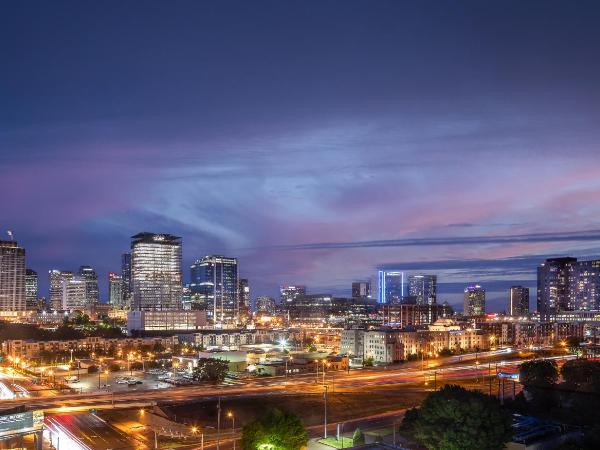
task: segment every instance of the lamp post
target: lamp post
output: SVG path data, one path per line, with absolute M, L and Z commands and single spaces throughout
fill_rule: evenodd
M 234 412 L 229 411 L 226 416 L 232 420 L 232 430 L 233 446 L 233 450 L 237 449 L 236 448 L 235 429 L 235 417 L 233 413 Z
M 106 385 L 107 391 L 108 391 L 110 387 L 109 386 L 108 379 L 109 381 L 109 370 L 107 370 L 109 369 L 105 370 L 106 380 Z
M 324 437 L 326 440 L 327 436 L 327 402 L 328 386 L 324 384 L 324 390 L 325 388 L 324 395 Z

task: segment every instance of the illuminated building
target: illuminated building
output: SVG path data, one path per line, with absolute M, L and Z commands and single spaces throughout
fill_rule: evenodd
M 378 270 L 378 281 L 379 285 L 378 302 L 382 304 L 389 303 L 400 303 L 404 296 L 404 273 L 399 271 L 387 270 Z
M 13 241 L 0 241 L 0 311 L 24 311 L 26 307 L 25 276 L 26 278 L 25 257 L 25 250 L 18 246 L 17 242 Z
M 437 291 L 437 275 L 410 275 L 408 278 L 408 295 L 415 298 L 417 304 L 421 305 L 426 304 L 431 305 L 436 303 Z
M 196 261 L 191 267 L 191 280 L 190 287 L 192 294 L 199 294 L 206 303 L 207 317 L 209 321 L 215 324 L 231 323 L 237 321 L 239 316 L 238 299 L 238 262 L 236 258 L 214 255 L 210 255 Z
M 51 269 L 49 272 L 49 297 L 50 307 L 54 310 L 61 310 L 63 303 L 63 281 L 73 279 L 73 273 L 69 271 L 58 270 L 56 269 Z
M 537 268 L 537 308 L 543 320 L 550 314 L 555 312 L 573 309 L 569 307 L 569 274 L 572 264 L 578 261 L 576 258 L 564 257 L 566 258 L 558 258 L 548 259 Z
M 143 232 L 132 237 L 131 250 L 131 273 L 133 292 L 133 310 L 149 311 L 158 310 L 177 310 L 181 308 L 182 285 L 181 260 L 182 256 L 181 238 L 167 234 L 158 234 Z
M 509 291 L 509 315 L 514 316 L 523 316 L 529 314 L 529 289 L 525 287 L 521 286 L 512 286 Z
M 85 280 L 86 288 L 86 309 L 91 310 L 99 301 L 98 277 L 95 271 L 92 267 L 88 266 L 80 266 L 79 271 L 79 275 L 81 279 Z
M 238 284 L 238 303 L 239 319 L 243 322 L 247 321 L 249 317 L 250 313 L 250 289 L 248 279 L 239 279 Z
M 87 280 L 79 276 L 73 276 L 69 277 L 63 277 L 61 280 L 62 285 L 61 290 L 62 296 L 61 309 L 69 312 L 90 310 L 87 294 Z
M 38 276 L 36 271 L 30 269 L 26 269 L 25 282 L 25 286 L 26 304 L 28 310 L 37 310 L 39 305 L 38 304 Z
M 352 298 L 359 299 L 371 299 L 371 285 L 370 281 L 353 281 L 352 284 Z
M 256 311 L 259 313 L 263 313 L 269 315 L 273 315 L 275 312 L 275 301 L 272 297 L 266 296 L 259 296 L 256 300 Z
M 126 305 L 125 300 L 125 287 L 123 277 L 111 271 L 108 275 L 109 295 L 109 304 L 115 308 L 123 309 Z
M 485 314 L 485 289 L 478 285 L 472 285 L 465 288 L 464 293 L 464 305 L 463 314 L 466 316 L 479 316 Z
M 136 331 L 188 331 L 200 329 L 207 324 L 206 317 L 206 311 L 176 310 L 134 310 L 127 313 L 127 327 L 129 332 Z
M 302 285 L 289 285 L 285 286 L 280 286 L 280 304 L 282 308 L 287 310 L 289 305 L 298 297 L 306 295 L 306 287 Z
M 591 260 L 587 261 L 580 261 L 570 264 L 569 271 L 569 310 L 595 310 L 600 309 L 600 260 Z
M 123 283 L 123 292 L 125 307 L 130 308 L 132 303 L 133 292 L 131 278 L 131 252 L 127 252 L 122 254 L 121 259 L 121 275 Z

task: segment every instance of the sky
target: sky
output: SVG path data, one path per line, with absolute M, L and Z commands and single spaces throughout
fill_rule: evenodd
M 27 265 L 40 273 L 40 295 L 47 295 L 47 271 L 52 268 L 75 270 L 86 263 L 99 271 L 102 300 L 106 300 L 107 271 L 120 271 L 120 254 L 129 248 L 130 236 L 144 230 L 183 236 L 184 277 L 193 260 L 211 253 L 239 257 L 240 275 L 249 279 L 253 295 L 276 295 L 280 284 L 305 284 L 310 292 L 349 296 L 351 280 L 371 278 L 375 283 L 377 268 L 399 268 L 409 273 L 438 273 L 438 300 L 461 306 L 464 286 L 477 282 L 488 290 L 488 310 L 505 310 L 509 285 L 520 284 L 535 288 L 535 268 L 545 257 L 565 255 L 596 259 L 600 254 L 600 4 L 586 1 L 417 1 L 186 1 L 162 2 L 77 0 L 3 3 L 0 15 L 0 230 L 12 230 L 16 239 L 27 251 Z

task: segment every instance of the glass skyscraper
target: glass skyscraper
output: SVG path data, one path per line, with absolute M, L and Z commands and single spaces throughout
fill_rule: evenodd
M 80 266 L 79 271 L 79 277 L 85 281 L 85 303 L 86 309 L 91 310 L 99 301 L 99 296 L 98 279 L 97 275 L 95 271 L 92 267 L 88 266 Z
M 182 278 L 181 265 L 182 253 L 181 238 L 173 235 L 142 232 L 132 237 L 131 250 L 131 278 L 133 290 L 133 310 L 151 311 L 156 310 L 176 310 L 181 309 L 182 293 Z
M 463 314 L 466 316 L 480 316 L 485 314 L 486 308 L 485 302 L 486 300 L 486 296 L 485 289 L 478 285 L 472 285 L 465 288 L 464 293 L 464 307 Z
M 28 310 L 38 310 L 38 276 L 36 271 L 30 269 L 26 269 L 25 282 L 26 305 Z
M 131 278 L 131 252 L 127 252 L 122 254 L 121 259 L 121 275 L 123 283 L 123 291 L 124 303 L 126 307 L 131 308 L 133 292 Z
M 408 296 L 416 298 L 416 304 L 422 305 L 425 304 L 430 305 L 436 303 L 437 293 L 437 275 L 410 275 L 408 278 Z
M 404 273 L 400 271 L 388 270 L 378 270 L 378 302 L 384 304 L 401 303 L 404 296 Z
M 529 314 L 529 288 L 521 286 L 514 286 L 510 288 L 509 295 L 509 314 L 512 316 L 523 316 Z
M 124 308 L 126 304 L 125 303 L 125 288 L 122 276 L 113 272 L 108 273 L 109 297 L 109 304 L 116 308 Z
M 238 259 L 217 255 L 208 255 L 196 261 L 190 266 L 191 277 L 190 288 L 192 295 L 198 294 L 206 303 L 207 319 L 214 324 L 219 324 L 237 322 L 239 314 L 238 296 Z

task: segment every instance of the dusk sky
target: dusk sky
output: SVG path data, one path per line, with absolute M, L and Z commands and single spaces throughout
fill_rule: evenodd
M 184 277 L 193 259 L 214 253 L 240 257 L 240 275 L 250 280 L 252 295 L 276 295 L 280 284 L 305 284 L 309 291 L 349 296 L 352 279 L 375 279 L 378 266 L 439 274 L 439 300 L 462 305 L 462 288 L 476 281 L 488 290 L 489 309 L 505 310 L 511 283 L 535 287 L 535 266 L 548 256 L 600 257 L 600 3 L 580 1 L 436 1 L 224 1 L 100 2 L 78 1 L 5 1 L 0 16 L 0 186 L 2 194 L 0 223 L 27 250 L 27 265 L 40 273 L 40 295 L 47 296 L 47 271 L 52 268 L 76 270 L 82 263 L 95 267 L 100 275 L 102 301 L 106 301 L 107 271 L 120 271 L 120 254 L 129 248 L 131 236 L 141 231 L 164 232 L 183 236 Z

